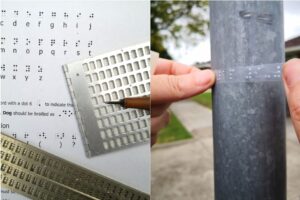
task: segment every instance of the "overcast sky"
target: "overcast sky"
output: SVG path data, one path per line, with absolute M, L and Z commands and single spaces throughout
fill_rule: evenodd
M 199 45 L 192 47 L 187 48 L 183 46 L 183 47 L 179 48 L 181 49 L 170 47 L 170 53 L 173 57 L 175 61 L 176 60 L 182 63 L 190 65 L 194 64 L 196 62 L 202 62 L 209 61 L 210 59 L 210 41 L 209 36 L 208 36 L 201 41 L 199 41 Z M 285 40 L 287 40 L 300 35 L 300 1 L 284 1 L 284 31 L 285 37 L 284 35 Z

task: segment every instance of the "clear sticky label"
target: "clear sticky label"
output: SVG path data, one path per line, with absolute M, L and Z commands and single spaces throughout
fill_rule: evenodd
M 264 64 L 252 66 L 248 66 L 232 68 L 227 68 L 219 70 L 215 70 L 217 82 L 256 82 L 277 81 L 281 81 L 282 75 L 282 63 L 275 63 L 271 64 Z

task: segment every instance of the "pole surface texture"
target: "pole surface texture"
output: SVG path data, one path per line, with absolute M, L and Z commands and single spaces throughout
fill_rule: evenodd
M 285 141 L 285 97 L 281 78 L 271 81 L 262 80 L 236 81 L 217 81 L 213 91 L 213 129 L 214 153 L 215 200 L 286 200 L 286 164 Z M 216 71 L 232 69 L 240 69 L 249 66 L 261 66 L 284 62 L 283 19 L 283 6 L 281 1 L 268 2 L 264 1 L 237 1 L 233 2 L 217 1 L 210 1 L 210 23 L 212 67 Z

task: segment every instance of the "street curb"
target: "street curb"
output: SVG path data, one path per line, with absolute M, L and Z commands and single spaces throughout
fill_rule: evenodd
M 157 150 L 159 149 L 170 148 L 170 147 L 182 145 L 196 140 L 195 139 L 192 135 L 192 138 L 181 140 L 168 143 L 162 144 L 158 144 L 154 145 L 151 149 L 151 151 Z

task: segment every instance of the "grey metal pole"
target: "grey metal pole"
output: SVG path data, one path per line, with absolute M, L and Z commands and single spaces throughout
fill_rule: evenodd
M 280 78 L 273 81 L 258 80 L 238 81 L 217 81 L 213 91 L 213 129 L 214 153 L 215 200 L 286 200 L 286 165 L 285 142 L 285 98 L 282 84 Z M 232 2 L 218 1 L 210 1 L 210 23 L 212 66 L 215 70 L 241 69 L 242 67 L 284 62 L 283 19 L 283 6 L 281 1 L 236 1 Z

